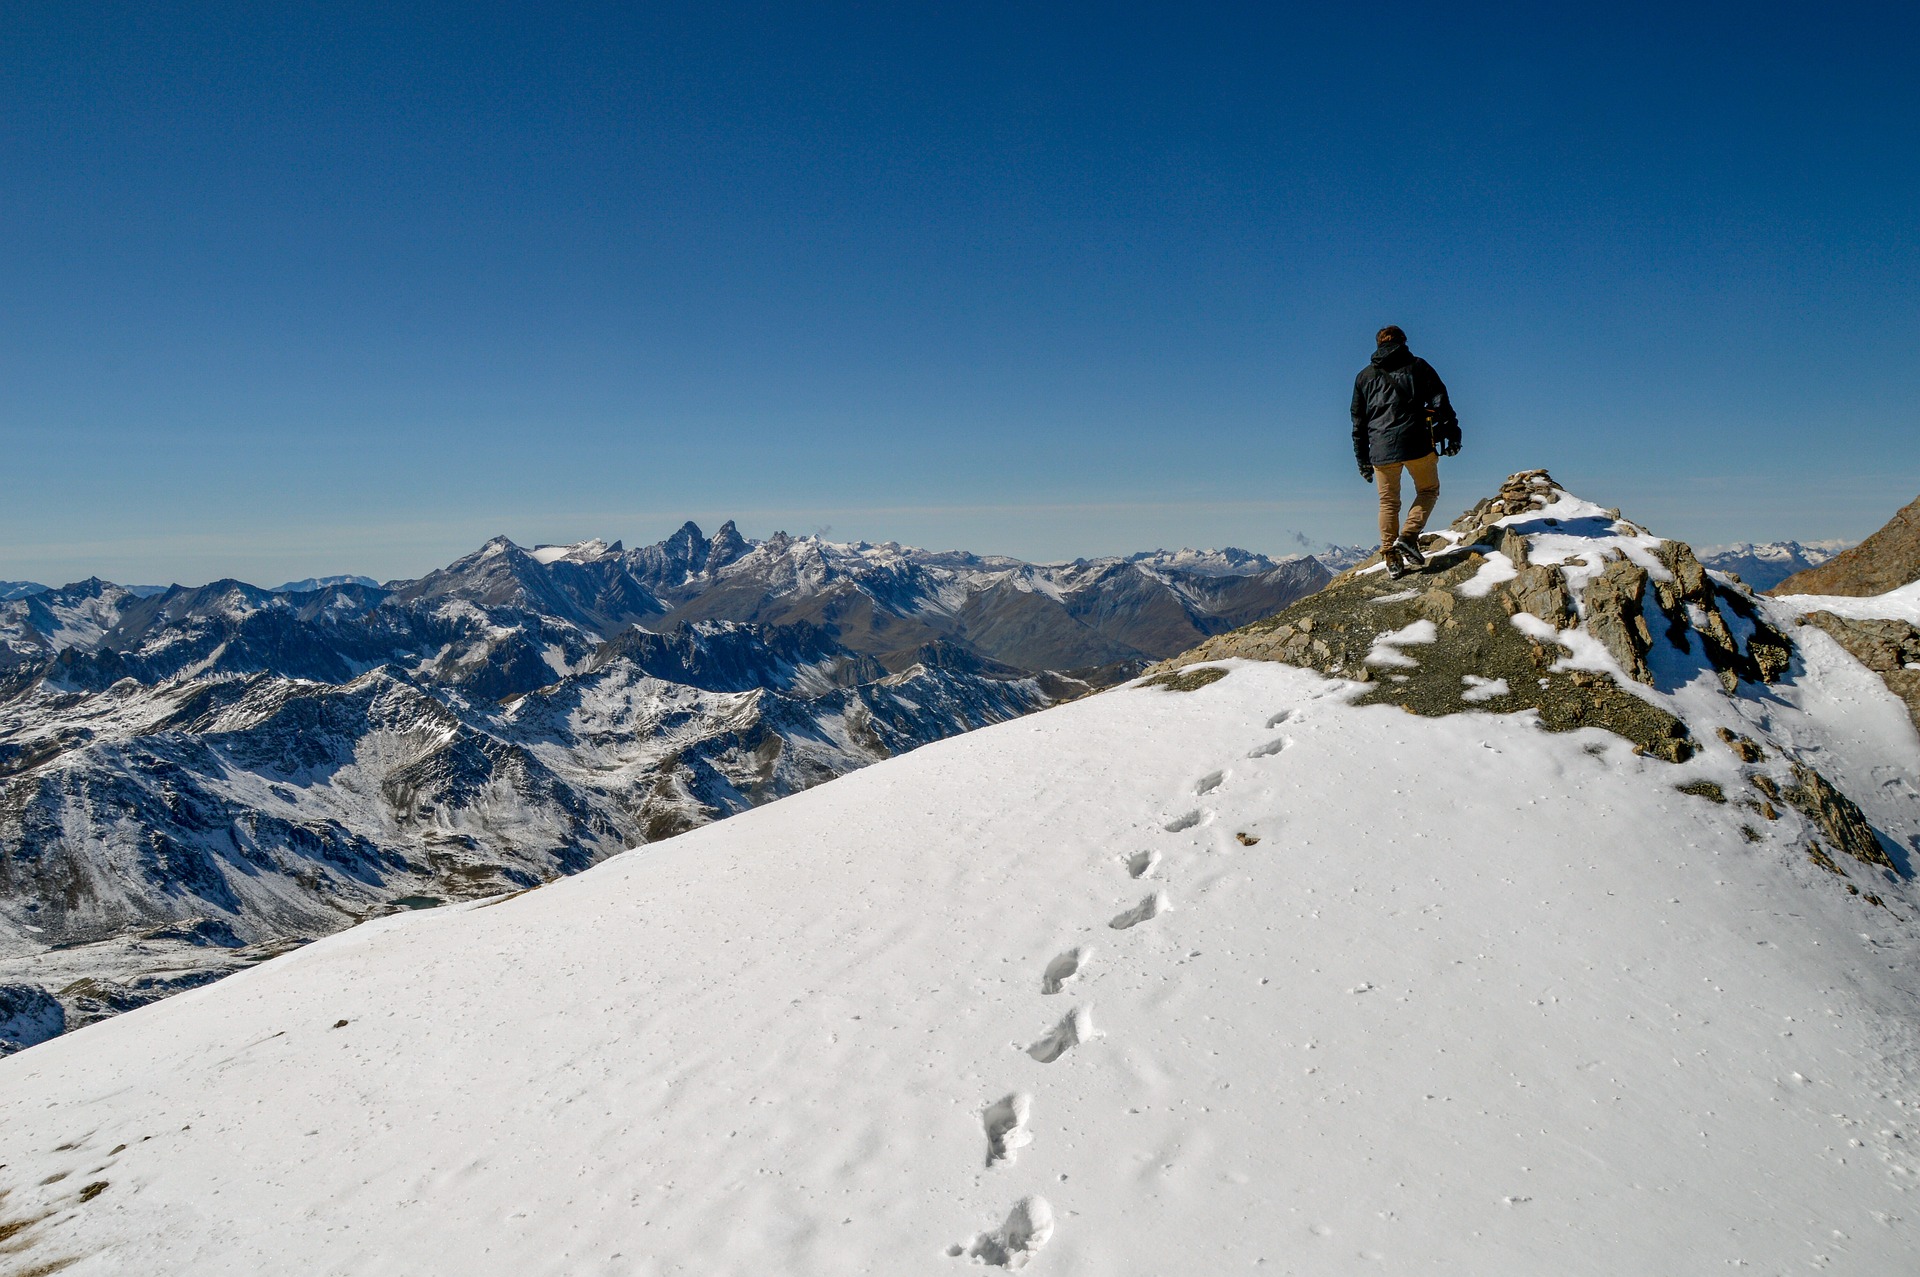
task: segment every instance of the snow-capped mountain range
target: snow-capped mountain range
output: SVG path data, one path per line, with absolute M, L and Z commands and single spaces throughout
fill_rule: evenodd
M 311 577 L 285 583 L 271 589 L 271 593 L 304 593 L 317 591 L 331 586 L 348 585 L 376 586 L 381 583 L 373 578 L 351 574 L 340 574 L 323 577 Z
M 1310 555 L 1277 560 L 1239 550 L 1166 552 L 1045 565 L 998 557 L 786 536 L 748 542 L 729 521 L 710 540 L 691 522 L 663 542 L 630 550 L 602 541 L 523 549 L 503 537 L 423 579 L 370 586 L 361 578 L 334 580 L 314 590 L 265 590 L 232 580 L 141 595 L 97 579 L 28 595 L 0 606 L 0 668 L 35 669 L 36 662 L 73 651 L 61 675 L 96 684 L 121 670 L 152 677 L 306 664 L 312 669 L 279 672 L 330 679 L 393 660 L 407 663 L 429 648 L 440 673 L 483 664 L 491 693 L 531 690 L 586 658 L 599 642 L 631 624 L 661 629 L 700 619 L 779 625 L 800 619 L 826 623 L 852 649 L 898 663 L 929 642 L 958 643 L 983 658 L 1029 671 L 1099 667 L 1157 658 L 1313 588 L 1329 574 Z M 473 608 L 515 611 L 539 617 L 538 633 L 478 624 Z M 309 653 L 273 650 L 291 630 L 301 631 Z M 1356 549 L 1329 553 L 1335 570 L 1358 560 Z M 506 666 L 479 658 L 487 648 L 511 649 Z
M 1408 1272 L 1508 1275 L 1817 1270 L 1891 1275 L 1920 1269 L 1920 970 L 1920 738 L 1903 702 L 1815 617 L 1920 633 L 1920 585 L 1872 599 L 1767 598 L 1702 565 L 1689 549 L 1530 472 L 1427 541 L 1432 565 L 1400 582 L 1364 566 L 1276 614 L 1171 659 L 1146 678 L 917 750 L 811 791 L 622 855 L 542 889 L 376 920 L 226 980 L 0 1060 L 0 1225 L 20 1269 L 69 1273 L 957 1273 L 992 1267 L 1067 1275 Z
M 1699 553 L 1700 562 L 1715 570 L 1735 573 L 1753 590 L 1764 592 L 1796 573 L 1824 564 L 1855 543 L 1844 539 L 1805 542 L 1788 540 L 1765 543 L 1745 543 L 1703 548 Z
M 601 541 L 524 549 L 501 537 L 420 580 L 272 592 L 231 580 L 144 597 L 96 579 L 0 603 L 0 982 L 55 998 L 69 1027 L 193 986 L 374 914 L 526 887 L 918 746 L 1075 696 L 1321 587 L 1330 573 L 1312 557 L 1277 561 L 1239 551 L 1165 552 L 1059 565 L 780 535 L 750 542 L 729 522 L 710 539 L 691 523 L 663 542 L 631 550 Z

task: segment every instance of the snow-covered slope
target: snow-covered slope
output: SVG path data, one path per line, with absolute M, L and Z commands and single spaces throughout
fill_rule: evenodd
M 1920 580 L 1876 596 L 1784 595 L 1777 600 L 1776 607 L 1802 624 L 1822 631 L 1868 669 L 1877 673 L 1890 691 L 1904 700 L 1916 728 L 1920 730 Z
M 1058 1274 L 1461 1273 L 1913 1272 L 1920 1261 L 1920 972 L 1910 860 L 1920 847 L 1920 742 L 1898 699 L 1824 634 L 1794 630 L 1792 662 L 1765 684 L 1653 655 L 1659 687 L 1604 673 L 1619 693 L 1678 715 L 1696 747 L 1665 761 L 1596 726 L 1547 731 L 1542 711 L 1366 705 L 1469 630 L 1429 622 L 1375 635 L 1378 677 L 1365 683 L 1269 660 L 1217 662 L 1160 686 L 1132 685 L 940 743 L 518 896 L 374 921 L 242 974 L 0 1060 L 1 1200 L 14 1265 L 90 1273 L 937 1274 L 996 1264 Z M 1685 564 L 1667 545 L 1607 518 L 1505 523 L 1508 565 L 1578 587 L 1560 642 L 1587 677 L 1606 659 L 1577 641 L 1598 618 L 1613 541 Z M 1855 801 L 1873 850 L 1833 843 L 1824 808 L 1736 801 L 1797 764 Z
M 1915 582 L 1880 595 L 1863 597 L 1845 596 L 1793 595 L 1780 596 L 1779 603 L 1794 613 L 1801 614 L 1812 611 L 1828 611 L 1853 619 L 1886 619 L 1903 621 L 1909 624 L 1920 624 L 1920 582 Z

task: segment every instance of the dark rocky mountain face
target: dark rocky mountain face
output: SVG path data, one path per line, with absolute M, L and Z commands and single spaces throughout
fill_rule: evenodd
M 1185 552 L 1054 566 L 783 536 L 750 543 L 729 523 L 709 539 L 691 522 L 662 543 L 633 550 L 600 541 L 527 550 L 501 538 L 421 579 L 376 586 L 349 579 L 275 592 L 231 580 L 146 594 L 95 579 L 0 602 L 0 968 L 15 1047 L 50 1025 L 72 1027 L 205 982 L 372 915 L 524 888 L 954 733 L 1005 720 L 1130 675 L 1148 662 L 1317 589 L 1329 575 L 1315 560 Z

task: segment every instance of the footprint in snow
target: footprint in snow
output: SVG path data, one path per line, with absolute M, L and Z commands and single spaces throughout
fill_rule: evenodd
M 1125 862 L 1130 876 L 1137 879 L 1151 875 L 1160 860 L 1160 852 L 1151 849 L 1135 853 L 1126 858 Z
M 986 1165 L 991 1167 L 1002 1161 L 1013 1163 L 1017 1150 L 1032 1143 L 1032 1134 L 1027 1128 L 1031 1105 L 1031 1096 L 1024 1093 L 1010 1094 L 986 1107 L 981 1117 L 988 1142 Z
M 948 1249 L 948 1256 L 976 1259 L 985 1265 L 1017 1269 L 1022 1267 L 1049 1241 L 1055 1226 L 1053 1211 L 1046 1199 L 1035 1196 L 1023 1199 L 1014 1206 L 1000 1229 L 990 1233 L 977 1234 L 966 1242 L 955 1244 Z
M 1164 828 L 1167 833 L 1179 833 L 1199 825 L 1206 817 L 1206 813 L 1198 808 L 1184 814 L 1167 823 Z
M 1075 947 L 1058 955 L 1047 966 L 1044 973 L 1041 993 L 1046 996 L 1060 993 L 1066 981 L 1076 978 L 1084 964 L 1091 956 L 1092 952 L 1090 948 Z
M 1142 899 L 1138 904 L 1113 918 L 1108 925 L 1113 929 L 1124 930 L 1154 918 L 1170 909 L 1170 903 L 1164 892 L 1156 891 Z
M 1060 1020 L 1053 1028 L 1027 1048 L 1027 1053 L 1038 1062 L 1049 1064 L 1057 1060 L 1074 1046 L 1100 1036 L 1093 1027 L 1089 1007 L 1076 1007 Z
M 1248 759 L 1257 759 L 1276 755 L 1292 744 L 1292 738 L 1283 736 L 1256 747 L 1248 753 Z
M 1266 723 L 1266 728 L 1271 729 L 1291 720 L 1296 716 L 1293 709 L 1282 709 L 1268 719 Z
M 1213 771 L 1196 782 L 1194 791 L 1197 796 L 1203 796 L 1219 788 L 1226 778 L 1228 772 L 1222 771 Z

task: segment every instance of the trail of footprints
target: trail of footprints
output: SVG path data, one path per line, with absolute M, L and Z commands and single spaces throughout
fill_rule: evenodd
M 1048 1242 L 1054 1229 L 1053 1210 L 1044 1197 L 1034 1196 L 1018 1200 L 1001 1227 L 948 1247 L 948 1256 L 970 1258 L 989 1266 L 1021 1268 Z M 1012 1092 L 986 1105 L 980 1118 L 987 1143 L 985 1166 L 989 1168 L 1014 1161 L 1018 1152 L 1033 1142 L 1029 1124 L 1033 1100 L 1028 1092 Z M 1042 1064 L 1053 1064 L 1075 1046 L 1102 1035 L 1093 1025 L 1090 1005 L 1073 1006 L 1046 1033 L 1025 1048 L 1027 1056 Z M 1040 984 L 1041 995 L 1057 995 L 1082 974 L 1095 950 L 1083 944 L 1061 952 L 1046 965 Z M 1151 921 L 1173 908 L 1166 892 L 1157 888 L 1109 921 L 1108 928 L 1122 932 Z M 1129 878 L 1139 880 L 1153 877 L 1163 860 L 1160 850 L 1150 848 L 1120 857 Z M 1165 833 L 1181 833 L 1211 821 L 1214 813 L 1196 807 L 1165 823 Z M 1218 790 L 1232 774 L 1228 769 L 1208 773 L 1194 783 L 1194 795 L 1201 798 Z M 1280 736 L 1249 751 L 1251 761 L 1276 756 L 1294 743 L 1291 737 Z M 1265 723 L 1270 731 L 1295 718 L 1294 710 L 1280 710 Z M 1260 840 L 1242 833 L 1237 838 L 1246 847 Z

